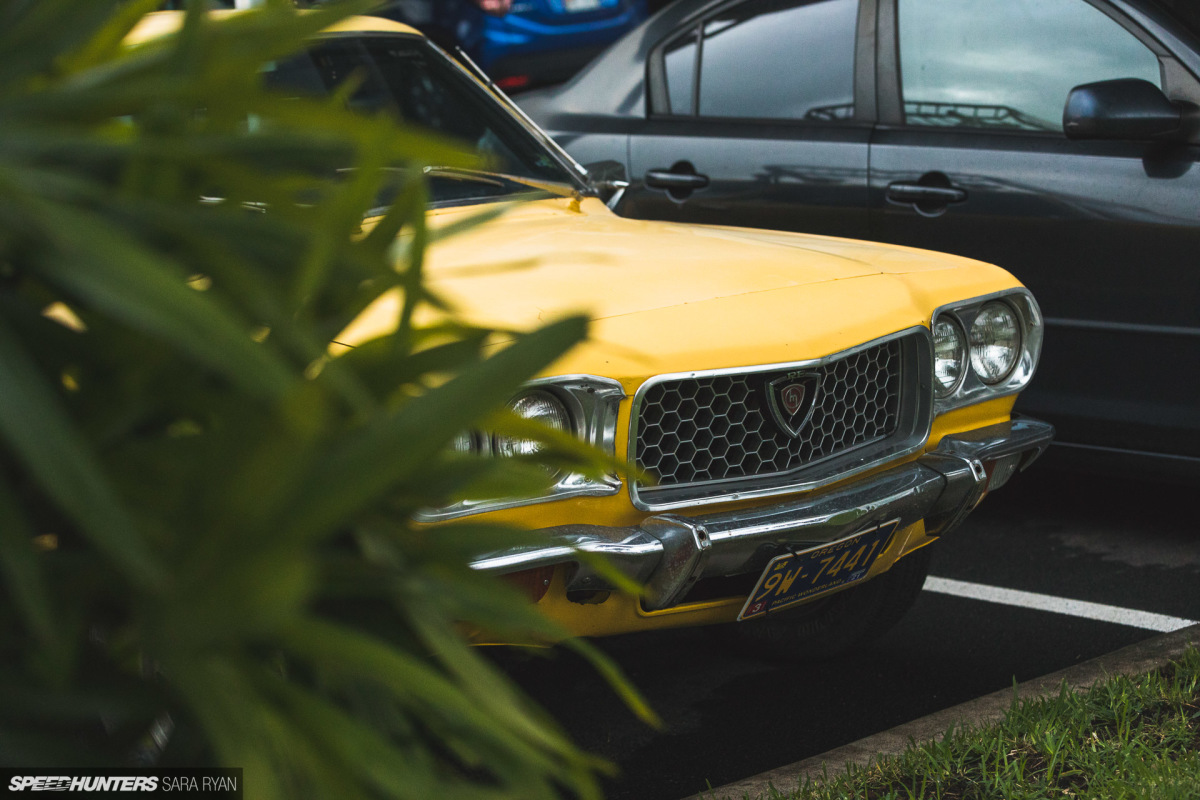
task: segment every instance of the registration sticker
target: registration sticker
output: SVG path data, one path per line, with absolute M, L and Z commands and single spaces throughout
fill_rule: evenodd
M 835 542 L 775 557 L 766 567 L 738 617 L 739 621 L 755 618 L 819 596 L 865 579 L 873 563 L 890 546 L 899 527 L 900 520 L 896 519 Z

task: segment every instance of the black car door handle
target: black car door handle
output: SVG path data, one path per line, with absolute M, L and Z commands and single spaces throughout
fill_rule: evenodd
M 672 190 L 692 190 L 707 187 L 710 181 L 708 176 L 699 174 L 655 169 L 647 172 L 644 178 L 645 185 L 654 188 Z
M 967 194 L 964 190 L 952 187 L 942 187 L 917 184 L 897 183 L 887 187 L 886 197 L 890 200 L 900 203 L 916 203 L 921 202 L 942 204 L 959 203 L 964 202 L 967 198 Z

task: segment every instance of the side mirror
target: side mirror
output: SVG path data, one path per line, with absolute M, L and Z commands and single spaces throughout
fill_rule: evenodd
M 1104 81 L 1077 86 L 1069 94 L 1064 108 L 1063 121 L 1064 131 L 1068 139 L 1151 140 L 1182 133 L 1183 107 L 1169 100 L 1157 86 L 1145 80 L 1127 78 Z
M 586 165 L 589 183 L 595 194 L 611 208 L 614 208 L 629 185 L 624 164 L 614 160 L 606 160 Z

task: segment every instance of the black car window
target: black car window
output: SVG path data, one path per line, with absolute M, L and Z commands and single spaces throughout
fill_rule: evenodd
M 696 114 L 706 117 L 810 120 L 825 121 L 852 118 L 854 111 L 854 61 L 859 0 L 749 0 L 718 12 L 700 23 L 701 43 L 697 46 L 694 33 L 669 44 L 663 54 L 671 113 Z M 698 71 L 689 70 L 698 56 Z M 698 93 L 693 82 L 698 74 Z M 698 96 L 698 108 L 692 100 Z
M 1200 7 L 1195 0 L 1154 0 L 1159 7 L 1164 9 L 1179 22 L 1194 36 L 1200 36 Z
M 409 36 L 365 36 L 332 37 L 314 45 L 305 53 L 277 63 L 264 75 L 268 85 L 285 92 L 301 95 L 324 95 L 338 90 L 347 80 L 354 88 L 346 101 L 350 107 L 365 113 L 385 113 L 467 144 L 485 159 L 485 166 L 502 175 L 478 180 L 460 171 L 437 172 L 430 180 L 433 203 L 475 199 L 529 191 L 529 186 L 503 177 L 573 186 L 573 178 L 487 94 L 474 86 L 418 38 Z
M 899 0 L 898 14 L 902 92 L 906 122 L 911 125 L 1062 131 L 1062 112 L 1069 91 L 1076 85 L 1115 78 L 1142 78 L 1162 88 L 1160 70 L 1156 55 L 1114 20 L 1082 0 Z
M 696 32 L 692 31 L 686 36 L 671 43 L 665 48 L 663 57 L 670 109 L 673 114 L 694 115 L 694 99 L 697 41 Z

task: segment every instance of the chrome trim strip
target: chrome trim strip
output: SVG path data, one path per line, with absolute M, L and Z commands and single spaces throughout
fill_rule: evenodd
M 669 381 L 702 379 L 707 377 L 746 375 L 817 368 L 896 340 L 919 340 L 911 354 L 902 352 L 900 427 L 893 445 L 880 450 L 878 438 L 791 471 L 661 487 L 649 487 L 630 480 L 629 492 L 632 504 L 642 511 L 662 511 L 748 499 L 770 497 L 792 492 L 813 490 L 862 473 L 921 450 L 928 438 L 932 424 L 932 338 L 928 327 L 915 326 L 820 358 L 802 361 L 664 374 L 649 378 L 635 391 L 630 416 L 627 459 L 635 461 L 642 404 L 646 392 L 655 385 Z M 727 491 L 704 494 L 705 487 L 732 487 Z M 679 499 L 654 500 L 655 494 Z M 873 449 L 874 453 L 865 459 L 860 452 Z M 915 400 L 917 408 L 905 408 L 904 404 Z M 912 430 L 902 432 L 907 420 Z
M 1166 326 L 1091 320 L 1084 320 L 1050 317 L 1046 317 L 1042 320 L 1047 327 L 1069 328 L 1102 331 L 1108 333 L 1122 333 L 1200 337 L 1200 328 L 1181 326 Z
M 935 415 L 971 404 L 1012 395 L 1024 389 L 1034 377 L 1042 348 L 1044 324 L 1040 309 L 1032 293 L 1023 286 L 944 305 L 935 310 L 931 318 L 931 326 L 940 314 L 950 314 L 966 332 L 968 353 L 964 377 L 953 394 L 945 398 L 935 399 Z M 1021 354 L 1011 373 L 996 385 L 984 384 L 970 364 L 970 328 L 981 306 L 993 300 L 1004 301 L 1017 312 L 1022 328 Z
M 552 390 L 559 399 L 566 401 L 573 418 L 583 423 L 583 430 L 577 430 L 576 434 L 585 442 L 611 455 L 615 454 L 617 416 L 619 412 L 619 403 L 627 397 L 622 383 L 613 379 L 590 375 L 572 374 L 534 379 L 525 383 L 521 389 L 542 388 Z
M 699 379 L 708 377 L 764 373 L 765 372 L 786 371 L 823 366 L 832 361 L 851 356 L 885 343 L 911 335 L 923 334 L 928 335 L 928 328 L 921 326 L 914 326 L 819 358 L 790 362 L 783 362 L 751 366 L 722 368 L 661 374 L 649 378 L 639 387 L 634 396 L 635 410 L 641 397 L 648 388 L 658 383 L 675 380 Z
M 575 572 L 568 577 L 567 591 L 613 589 L 613 585 L 580 553 L 606 555 L 610 564 L 646 587 L 642 605 L 651 610 L 668 608 L 679 602 L 698 579 L 758 572 L 775 556 L 802 546 L 836 541 L 883 522 L 899 517 L 902 528 L 925 519 L 927 532 L 940 536 L 951 532 L 974 509 L 986 489 L 988 478 L 982 461 L 1020 454 L 1026 466 L 1051 443 L 1053 427 L 1035 420 L 1019 419 L 944 439 L 935 450 L 913 461 L 840 489 L 762 507 L 695 516 L 656 515 L 630 527 L 575 525 L 542 529 L 548 542 L 481 556 L 470 564 L 473 569 L 501 573 L 561 564 L 576 564 Z
M 1110 446 L 1085 444 L 1072 442 L 1056 441 L 1054 444 L 1055 450 L 1089 452 L 1098 455 L 1107 455 L 1123 459 L 1148 459 L 1185 467 L 1200 465 L 1200 457 L 1121 448 Z

